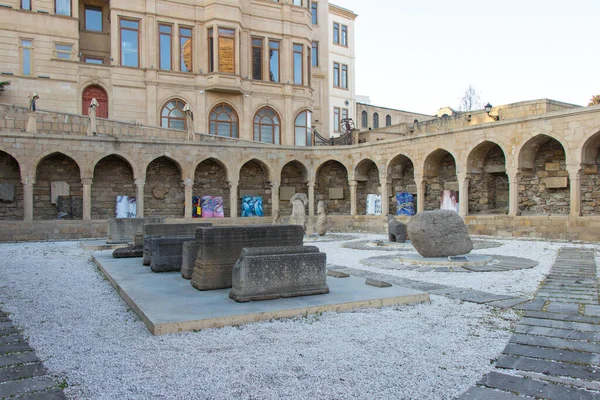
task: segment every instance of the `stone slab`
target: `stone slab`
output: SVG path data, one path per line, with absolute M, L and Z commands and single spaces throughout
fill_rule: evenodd
M 53 389 L 51 390 L 46 390 L 42 392 L 38 392 L 24 395 L 19 397 L 18 400 L 64 400 L 68 399 L 60 389 Z
M 563 376 L 594 381 L 600 380 L 600 370 L 596 367 L 563 363 L 554 361 L 550 362 L 547 361 L 521 357 L 507 356 L 505 355 L 500 357 L 496 363 L 497 368 L 511 369 L 534 372 L 543 373 L 548 375 Z
M 153 272 L 181 272 L 183 251 L 183 243 L 196 240 L 194 236 L 177 236 L 173 237 L 155 237 L 150 240 L 150 267 Z
M 566 303 L 551 301 L 547 309 L 548 312 L 559 313 L 563 313 L 578 314 L 579 309 L 579 305 L 576 303 Z
M 340 271 L 332 270 L 328 270 L 327 273 L 327 275 L 332 277 L 339 278 L 345 278 L 350 277 L 350 275 L 346 273 Z
M 458 266 L 468 268 L 472 266 L 483 266 L 493 261 L 492 256 L 485 255 L 469 254 L 466 260 L 457 260 L 453 261 L 446 257 L 424 257 L 417 253 L 400 254 L 397 259 L 399 262 L 423 265 L 440 265 L 450 267 Z
M 344 192 L 343 188 L 330 188 L 329 191 L 329 199 L 332 200 L 340 200 L 344 199 Z
M 0 202 L 3 202 L 10 203 L 14 201 L 15 185 L 11 183 L 0 183 Z
M 45 368 L 40 362 L 37 363 L 24 365 L 12 366 L 5 368 L 0 368 L 0 382 L 4 382 L 12 380 L 17 380 L 26 378 L 30 378 L 36 376 L 41 376 L 46 375 L 48 371 Z
M 26 341 L 24 337 L 22 335 L 18 334 L 12 334 L 14 335 L 0 336 L 0 345 L 7 344 L 7 343 L 24 342 Z
M 110 218 L 108 221 L 108 235 L 107 244 L 126 243 L 134 242 L 132 241 L 136 233 L 143 233 L 143 228 L 145 224 L 155 224 L 164 222 L 164 217 L 150 217 L 146 218 Z
M 581 352 L 600 353 L 600 344 L 589 343 L 584 341 L 571 340 L 567 340 L 560 338 L 553 338 L 521 334 L 513 334 L 508 342 L 512 343 L 533 346 L 561 349 L 570 350 Z
M 546 188 L 566 188 L 568 185 L 568 178 L 566 177 L 549 177 L 544 179 L 543 178 L 542 183 L 546 185 Z
M 498 295 L 484 292 L 474 291 L 459 293 L 451 293 L 447 294 L 447 298 L 448 297 L 464 301 L 472 302 L 480 304 L 488 303 L 494 301 L 511 299 L 512 297 L 508 296 Z
M 371 279 L 366 279 L 365 282 L 366 285 L 382 288 L 392 287 L 393 285 L 387 282 L 379 280 Z
M 193 272 L 194 267 L 197 256 L 197 245 L 195 240 L 191 240 L 193 241 L 184 242 L 182 248 L 182 258 L 181 273 L 183 278 L 188 280 L 192 278 Z
M 490 388 L 475 386 L 470 389 L 459 397 L 458 396 L 457 400 L 512 400 L 523 399 L 523 397 L 507 392 L 495 390 Z
M 28 343 L 24 342 L 25 343 L 18 342 L 17 343 L 13 343 L 1 345 L 0 348 L 0 354 L 5 354 L 19 352 L 32 351 L 32 350 Z
M 583 323 L 564 321 L 551 320 L 547 319 L 535 318 L 530 318 L 524 317 L 520 322 L 521 324 L 533 326 L 539 326 L 543 327 L 563 329 L 583 331 L 588 332 L 593 332 L 600 333 L 600 326 L 596 325 Z
M 114 250 L 112 254 L 114 258 L 141 258 L 143 255 L 143 246 L 129 246 L 125 247 L 122 247 Z
M 514 344 L 509 343 L 503 351 L 504 354 L 516 356 L 522 356 L 532 358 L 542 359 L 581 364 L 600 364 L 600 354 L 586 353 L 567 350 L 560 350 L 549 348 L 542 348 L 533 346 Z
M 106 239 L 102 240 L 98 239 L 99 240 L 88 240 L 79 242 L 80 246 L 86 251 L 96 251 L 113 250 L 124 247 L 128 245 L 125 243 L 120 243 L 110 244 L 106 243 Z
M 535 326 L 519 325 L 515 329 L 515 333 L 527 334 L 561 338 L 576 340 L 582 340 L 596 342 L 600 342 L 600 333 L 588 332 L 584 332 L 572 329 L 563 329 Z
M 585 315 L 587 316 L 600 317 L 600 306 L 596 305 L 586 305 L 585 308 Z
M 307 314 L 330 311 L 345 311 L 360 308 L 375 308 L 429 301 L 429 295 L 423 292 L 396 286 L 383 290 L 365 285 L 363 279 L 351 277 L 344 279 L 328 278 L 329 294 L 281 299 L 259 302 L 237 303 L 229 298 L 227 290 L 196 291 L 179 273 L 154 274 L 134 259 L 114 259 L 108 254 L 99 252 L 92 255 L 92 259 L 126 302 L 155 335 L 236 325 L 265 320 L 291 317 Z
M 520 305 L 532 299 L 529 298 L 514 298 L 510 299 L 495 301 L 487 303 L 487 305 L 488 305 L 501 308 L 511 308 L 517 305 Z
M 600 325 L 600 318 L 577 315 L 572 314 L 556 313 L 548 313 L 532 311 L 528 311 L 525 313 L 525 317 L 542 318 L 546 319 L 550 319 L 560 321 L 577 322 L 587 324 L 591 324 Z
M 143 261 L 144 265 L 150 265 L 151 259 L 151 255 L 150 242 L 153 238 L 162 237 L 191 236 L 195 236 L 195 232 L 198 227 L 207 227 L 212 226 L 212 223 L 204 222 L 195 222 L 193 223 L 183 223 L 175 224 L 171 223 L 167 224 L 145 224 L 143 228 L 143 244 L 144 248 Z
M 0 367 L 3 367 L 11 365 L 15 365 L 33 362 L 38 362 L 39 360 L 34 352 L 27 352 L 23 353 L 10 354 L 5 356 L 0 356 Z
M 15 381 L 11 381 L 0 384 L 0 398 L 5 398 L 22 395 L 31 392 L 41 391 L 56 386 L 56 382 L 51 377 L 34 377 L 32 378 L 24 379 Z

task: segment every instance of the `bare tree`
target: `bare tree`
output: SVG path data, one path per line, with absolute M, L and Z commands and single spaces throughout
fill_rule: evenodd
M 599 105 L 600 103 L 600 95 L 593 95 L 588 105 L 589 106 Z
M 465 91 L 464 96 L 460 99 L 459 110 L 462 111 L 473 111 L 471 110 L 482 109 L 483 105 L 480 94 L 473 85 L 469 85 L 468 89 Z

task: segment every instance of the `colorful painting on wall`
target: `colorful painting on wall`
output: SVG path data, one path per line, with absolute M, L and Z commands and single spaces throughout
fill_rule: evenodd
M 400 192 L 396 194 L 396 215 L 406 215 L 410 216 L 415 215 L 414 199 L 412 194 L 407 192 Z
M 366 215 L 381 215 L 382 213 L 382 204 L 381 195 L 372 194 L 368 194 L 367 197 Z
M 440 194 L 440 209 L 445 210 L 450 210 L 454 211 L 458 213 L 459 211 L 458 192 L 450 190 L 442 190 Z
M 116 201 L 116 205 L 115 214 L 116 218 L 136 218 L 136 198 L 127 196 L 117 196 Z
M 202 210 L 200 206 L 200 196 L 193 196 L 192 199 L 192 217 L 195 218 L 201 218 L 202 216 Z
M 241 217 L 263 217 L 264 215 L 262 197 L 243 196 L 241 204 Z
M 192 200 L 192 218 L 224 218 L 224 214 L 223 197 L 219 196 L 193 196 Z

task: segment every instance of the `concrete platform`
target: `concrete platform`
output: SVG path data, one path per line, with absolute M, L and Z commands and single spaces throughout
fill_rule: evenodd
M 96 240 L 92 240 L 80 241 L 80 245 L 85 251 L 91 251 L 114 250 L 120 248 L 127 247 L 127 243 L 122 243 L 110 244 L 106 242 L 106 239 L 100 239 Z
M 143 266 L 140 259 L 114 259 L 109 252 L 98 252 L 93 254 L 93 260 L 122 297 L 155 335 L 239 325 L 247 323 L 273 319 L 288 318 L 300 315 L 329 311 L 343 311 L 361 308 L 378 308 L 388 306 L 429 301 L 428 293 L 396 286 L 385 288 L 379 288 L 365 285 L 365 280 L 360 278 L 338 278 L 328 277 L 329 294 L 244 303 L 237 303 L 228 297 L 229 290 L 199 291 L 193 288 L 188 280 L 183 279 L 180 273 L 154 273 L 147 267 Z

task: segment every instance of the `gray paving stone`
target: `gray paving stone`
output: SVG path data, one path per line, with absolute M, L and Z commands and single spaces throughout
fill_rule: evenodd
M 20 342 L 24 342 L 26 341 L 24 337 L 22 335 L 18 334 L 11 334 L 13 335 L 0 336 L 0 345 L 2 345 L 10 343 Z
M 2 356 L 0 356 L 0 367 L 8 366 L 18 364 L 29 363 L 34 362 L 38 362 L 39 360 L 34 352 L 28 352 L 24 353 L 18 353 Z
M 573 322 L 558 321 L 549 319 L 531 318 L 525 317 L 520 322 L 521 324 L 535 326 L 540 326 L 545 327 L 572 330 L 576 330 L 590 332 L 600 332 L 600 328 L 596 325 L 583 323 Z
M 475 386 L 470 389 L 462 395 L 456 399 L 459 400 L 507 400 L 521 399 L 525 398 L 514 394 L 485 387 Z
M 500 357 L 496 363 L 496 368 L 501 368 L 542 373 L 547 375 L 562 376 L 592 381 L 596 381 L 600 380 L 600 368 L 593 366 L 586 366 L 550 361 L 504 355 Z
M 450 288 L 439 289 L 428 291 L 432 294 L 445 295 L 453 293 L 467 292 L 471 290 L 468 289 L 452 287 L 448 287 Z
M 0 317 L 0 322 L 11 322 L 11 320 L 7 317 Z
M 497 295 L 489 293 L 477 291 L 469 291 L 471 292 L 457 293 L 452 293 L 448 294 L 448 297 L 464 301 L 472 302 L 480 304 L 488 303 L 494 301 L 507 300 L 512 298 L 508 296 Z
M 7 322 L 0 322 L 0 329 L 8 329 L 13 328 L 13 323 L 9 321 Z
M 488 305 L 501 308 L 510 308 L 524 303 L 532 299 L 529 298 L 514 298 L 510 299 L 504 300 L 490 302 L 486 304 Z
M 68 399 L 60 389 L 51 389 L 53 390 L 48 390 L 41 392 L 34 393 L 21 396 L 14 400 L 64 400 Z
M 509 343 L 503 351 L 503 353 L 508 355 L 519 356 L 564 362 L 567 362 L 583 364 L 591 364 L 600 365 L 600 354 L 586 353 L 567 350 L 559 350 L 548 348 L 543 348 L 532 346 L 522 345 Z
M 13 334 L 20 333 L 14 326 L 9 326 L 11 327 L 4 328 L 0 328 L 0 336 Z
M 518 325 L 515 329 L 515 333 L 528 334 L 551 337 L 555 337 L 576 340 L 582 340 L 596 342 L 600 342 L 600 332 L 596 333 L 592 332 L 586 332 L 570 329 L 561 329 L 542 327 L 536 326 Z
M 561 349 L 572 350 L 581 352 L 600 353 L 600 344 L 589 343 L 584 341 L 568 340 L 560 338 L 553 338 L 529 335 L 521 334 L 514 334 L 509 340 L 508 342 L 526 345 L 545 347 Z
M 23 395 L 29 392 L 39 392 L 56 386 L 56 382 L 52 378 L 46 377 L 35 377 L 27 379 L 0 383 L 0 398 Z
M 0 354 L 5 354 L 19 352 L 31 351 L 32 350 L 28 343 L 24 342 L 12 343 L 8 344 L 0 345 Z
M 586 305 L 585 308 L 585 315 L 588 316 L 596 317 L 600 317 L 600 306 L 592 305 Z
M 13 366 L 2 368 L 0 368 L 0 382 L 15 380 L 37 376 L 47 375 L 47 371 L 42 364 L 38 362 L 39 363 Z
M 551 301 L 549 305 L 547 310 L 548 312 L 561 313 L 565 313 L 578 314 L 579 310 L 579 304 L 575 303 L 567 303 L 557 302 Z
M 495 372 L 491 372 L 483 377 L 477 384 L 489 387 L 513 392 L 537 398 L 548 399 L 567 399 L 590 400 L 600 398 L 600 395 L 581 389 L 576 389 L 561 385 L 539 381 L 532 379 L 503 374 Z
M 524 303 L 514 307 L 515 309 L 524 310 L 541 311 L 544 305 L 545 305 L 545 301 L 538 299 L 533 299 L 535 300 L 525 303 Z
M 540 318 L 556 320 L 560 321 L 579 322 L 589 324 L 593 324 L 600 325 L 600 318 L 560 313 L 549 313 L 541 312 L 529 311 L 525 313 L 525 317 Z

